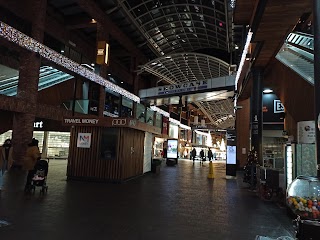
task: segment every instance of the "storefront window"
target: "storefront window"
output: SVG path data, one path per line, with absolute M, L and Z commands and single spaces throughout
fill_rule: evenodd
M 180 139 L 183 140 L 187 140 L 187 130 L 183 129 L 181 129 L 180 132 Z
M 171 123 L 169 125 L 169 136 L 170 138 L 174 138 L 178 139 L 179 126 L 178 128 L 178 126 Z
M 162 128 L 162 115 L 158 113 L 156 113 L 156 121 L 155 126 L 161 128 Z
M 69 147 L 70 137 L 70 133 L 68 132 L 49 132 L 48 134 L 47 149 L 47 157 L 50 158 L 63 158 L 63 159 L 68 157 Z M 43 148 L 44 132 L 42 131 L 34 131 L 33 134 L 33 138 L 36 138 L 39 142 L 38 144 L 40 152 L 43 152 Z M 11 130 L 1 135 L 0 136 L 0 144 L 4 142 L 5 139 L 12 139 L 12 132 Z M 31 143 L 31 138 L 30 141 Z
M 118 133 L 118 129 L 112 128 L 107 128 L 103 130 L 101 138 L 101 158 L 105 160 L 115 160 L 117 156 L 117 151 Z
M 136 112 L 136 118 L 141 122 L 146 122 L 146 119 L 145 106 L 142 104 L 137 103 Z
M 152 125 L 154 125 L 154 111 L 150 110 L 152 109 L 147 108 L 146 116 L 146 120 L 147 124 Z
M 69 147 L 70 137 L 70 133 L 66 132 L 49 132 L 48 141 L 48 147 L 47 156 L 50 157 L 66 158 L 68 157 Z M 39 141 L 40 144 L 40 139 L 38 139 Z M 42 134 L 44 133 L 42 132 L 41 132 Z
M 121 117 L 132 117 L 133 111 L 133 101 L 125 97 L 122 97 L 121 115 Z
M 120 95 L 118 96 L 113 94 L 108 91 L 106 91 L 105 107 L 104 112 L 104 116 L 118 117 L 119 115 L 119 107 Z
M 202 145 L 203 142 L 202 141 L 203 136 L 199 134 L 197 134 L 196 137 L 196 144 L 198 145 Z

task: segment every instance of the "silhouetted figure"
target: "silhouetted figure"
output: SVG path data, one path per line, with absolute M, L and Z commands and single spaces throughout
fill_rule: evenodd
M 194 147 L 191 152 L 191 157 L 193 161 L 193 163 L 194 163 L 196 155 L 196 150 Z
M 208 153 L 208 157 L 209 161 L 212 161 L 213 157 L 213 154 L 210 148 L 209 147 Z
M 11 145 L 11 140 L 9 139 L 8 138 L 0 148 L 0 192 L 2 191 L 3 187 L 3 177 L 6 171 L 8 171 L 11 167 L 13 162 L 12 153 L 13 149 Z

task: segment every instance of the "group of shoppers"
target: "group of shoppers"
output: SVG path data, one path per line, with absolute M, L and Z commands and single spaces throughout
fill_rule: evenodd
M 26 183 L 25 190 L 29 190 L 34 173 L 34 167 L 38 160 L 40 160 L 41 156 L 38 145 L 38 140 L 34 138 L 30 141 L 32 142 L 28 144 L 28 148 L 27 149 L 26 154 L 23 160 L 22 169 L 29 172 L 28 173 Z M 4 143 L 0 148 L 0 194 L 2 190 L 3 192 L 3 177 L 6 172 L 9 171 L 14 163 L 13 154 L 13 149 L 11 139 L 6 139 Z
M 208 157 L 209 161 L 213 161 L 212 160 L 214 157 L 214 155 L 211 149 L 209 147 L 208 150 Z M 200 154 L 200 158 L 201 162 L 206 161 L 206 157 L 203 149 L 201 149 Z M 194 147 L 191 152 L 191 159 L 193 160 L 193 164 L 194 163 L 196 156 L 197 152 L 196 154 L 196 150 Z

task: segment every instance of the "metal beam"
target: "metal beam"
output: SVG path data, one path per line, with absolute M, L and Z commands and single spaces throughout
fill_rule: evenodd
M 111 20 L 101 8 L 92 0 L 76 0 L 80 7 L 82 7 L 84 11 L 85 11 L 93 18 L 97 21 L 106 26 L 107 27 L 110 34 L 115 39 L 124 47 L 126 48 L 142 62 L 147 62 L 147 58 L 146 57 L 136 46 L 127 35 L 125 35 L 119 27 L 114 23 Z

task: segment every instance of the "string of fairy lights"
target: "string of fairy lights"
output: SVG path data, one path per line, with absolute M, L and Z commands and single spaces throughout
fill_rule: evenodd
M 24 48 L 36 53 L 45 58 L 71 71 L 103 86 L 114 92 L 118 93 L 138 103 L 140 102 L 140 98 L 124 89 L 110 82 L 106 79 L 77 63 L 57 52 L 53 50 L 32 38 L 14 28 L 7 24 L 0 21 L 0 36 Z

